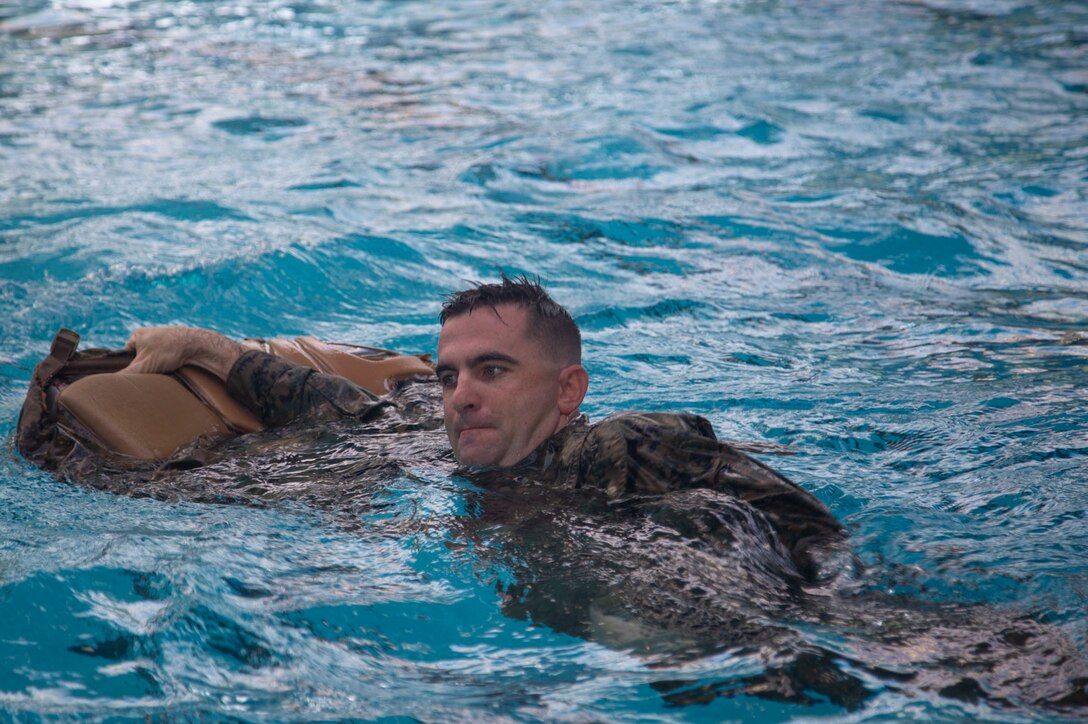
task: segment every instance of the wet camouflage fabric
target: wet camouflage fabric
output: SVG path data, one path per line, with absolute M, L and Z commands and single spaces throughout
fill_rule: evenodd
M 584 415 L 574 420 L 506 473 L 546 481 L 553 480 L 572 487 L 599 487 L 613 500 L 702 488 L 724 492 L 751 505 L 769 519 L 803 575 L 817 577 L 825 564 L 846 548 L 843 527 L 817 498 L 763 464 L 717 439 L 708 420 L 692 414 L 631 412 L 614 415 L 592 425 Z
M 298 421 L 323 419 L 352 418 L 367 421 L 382 421 L 384 430 L 405 432 L 416 429 L 433 429 L 442 425 L 441 394 L 434 377 L 401 380 L 388 395 L 380 397 L 344 378 L 319 372 L 265 352 L 254 350 L 245 353 L 237 360 L 227 379 L 227 393 L 253 411 L 267 426 L 279 426 Z
M 255 350 L 243 354 L 235 363 L 227 379 L 228 394 L 251 410 L 268 426 L 278 426 L 302 419 L 329 417 L 355 417 L 361 419 L 372 419 L 384 408 L 391 405 L 391 401 L 376 396 L 346 379 L 320 373 L 311 368 L 293 364 L 273 355 Z
M 818 577 L 825 563 L 845 550 L 845 532 L 829 510 L 814 496 L 761 463 L 716 438 L 710 423 L 702 417 L 686 414 L 634 412 L 614 415 L 592 425 L 583 414 L 543 443 L 523 461 L 511 467 L 498 469 L 473 468 L 464 471 L 469 478 L 485 480 L 499 476 L 573 488 L 597 488 L 614 500 L 687 489 L 707 488 L 730 494 L 761 512 L 772 524 L 803 574 Z M 227 378 L 230 393 L 270 425 L 281 425 L 301 418 L 344 417 L 371 419 L 384 413 L 402 417 L 441 416 L 440 409 L 426 410 L 429 405 L 416 399 L 417 410 L 410 410 L 404 391 L 425 386 L 437 390 L 437 385 L 407 385 L 381 399 L 338 376 L 323 374 L 262 352 L 252 350 L 241 357 Z

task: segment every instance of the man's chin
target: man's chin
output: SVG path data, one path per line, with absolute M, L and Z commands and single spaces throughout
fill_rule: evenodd
M 459 443 L 455 451 L 455 456 L 460 464 L 468 466 L 491 466 L 499 464 L 501 453 L 484 439 L 490 431 L 484 429 L 478 430 L 474 429 L 464 431 L 460 434 Z

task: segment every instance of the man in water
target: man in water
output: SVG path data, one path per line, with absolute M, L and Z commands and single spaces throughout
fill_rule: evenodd
M 450 296 L 442 308 L 436 372 L 442 393 L 445 426 L 454 455 L 470 476 L 531 480 L 572 489 L 600 489 L 612 501 L 703 488 L 723 492 L 748 505 L 769 522 L 803 578 L 821 578 L 846 547 L 843 529 L 824 505 L 805 490 L 731 446 L 717 440 L 708 421 L 695 415 L 659 413 L 619 413 L 593 425 L 578 411 L 590 383 L 581 361 L 581 335 L 571 315 L 553 300 L 537 282 L 503 277 L 499 284 L 482 284 Z M 187 364 L 203 367 L 225 381 L 230 394 L 270 425 L 281 425 L 303 417 L 352 417 L 370 419 L 397 405 L 396 396 L 379 398 L 344 379 L 293 364 L 210 331 L 181 327 L 136 329 L 126 347 L 137 353 L 127 372 L 168 372 Z
M 667 664 L 728 649 L 760 659 L 762 673 L 712 682 L 670 679 L 652 683 L 671 703 L 682 704 L 744 693 L 812 704 L 811 692 L 851 709 L 870 696 L 865 677 L 972 701 L 1019 702 L 1063 708 L 1085 706 L 1088 683 L 1083 657 L 1057 628 L 987 608 L 905 601 L 870 591 L 852 595 L 821 584 L 852 567 L 842 527 L 814 496 L 717 438 L 706 419 L 687 414 L 619 413 L 592 425 L 578 410 L 588 387 L 576 323 L 536 282 L 505 278 L 451 295 L 442 309 L 436 372 L 450 445 L 465 477 L 479 484 L 486 498 L 472 533 L 488 539 L 487 551 L 503 560 L 515 579 L 499 587 L 505 613 L 616 647 L 664 657 Z M 408 384 L 380 398 L 342 378 L 316 372 L 202 329 L 168 327 L 136 330 L 127 346 L 138 353 L 127 372 L 164 372 L 192 363 L 225 379 L 229 393 L 271 426 L 307 419 L 354 418 L 369 423 L 412 421 L 415 405 L 435 389 L 433 379 Z M 829 628 L 838 632 L 829 648 L 820 632 Z M 814 583 L 822 595 L 803 595 Z

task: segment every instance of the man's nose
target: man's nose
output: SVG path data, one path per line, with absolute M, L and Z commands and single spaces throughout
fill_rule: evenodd
M 470 379 L 465 376 L 459 376 L 457 380 L 456 385 L 451 395 L 451 401 L 455 410 L 459 411 L 473 409 L 477 406 L 479 401 L 475 386 Z

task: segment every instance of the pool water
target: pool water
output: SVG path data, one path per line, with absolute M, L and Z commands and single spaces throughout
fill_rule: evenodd
M 302 496 L 251 506 L 117 495 L 61 482 L 18 459 L 10 439 L 31 372 L 61 325 L 77 330 L 88 345 L 118 347 L 138 325 L 184 322 L 239 337 L 307 334 L 410 351 L 434 351 L 441 295 L 502 272 L 538 274 L 582 326 L 591 387 L 585 411 L 595 418 L 620 410 L 688 410 L 708 417 L 721 438 L 777 445 L 794 454 L 761 458 L 817 495 L 846 525 L 866 572 L 863 592 L 993 611 L 994 621 L 1027 616 L 1088 657 L 1088 16 L 1084 3 L 963 0 L 789 3 L 724 0 L 541 2 L 0 0 L 0 429 L 10 452 L 0 460 L 0 711 L 5 719 L 412 720 L 765 721 L 828 716 L 863 720 L 1059 719 L 1079 712 L 1034 708 L 1030 696 L 1002 703 L 855 672 L 867 694 L 851 704 L 819 695 L 778 700 L 720 686 L 771 665 L 735 648 L 696 658 L 664 658 L 512 612 L 505 597 L 518 572 L 508 535 L 474 527 L 476 489 L 427 454 L 392 475 L 369 475 L 350 436 L 266 454 L 216 474 L 323 488 L 344 505 Z M 842 653 L 841 631 L 794 625 L 794 635 Z

